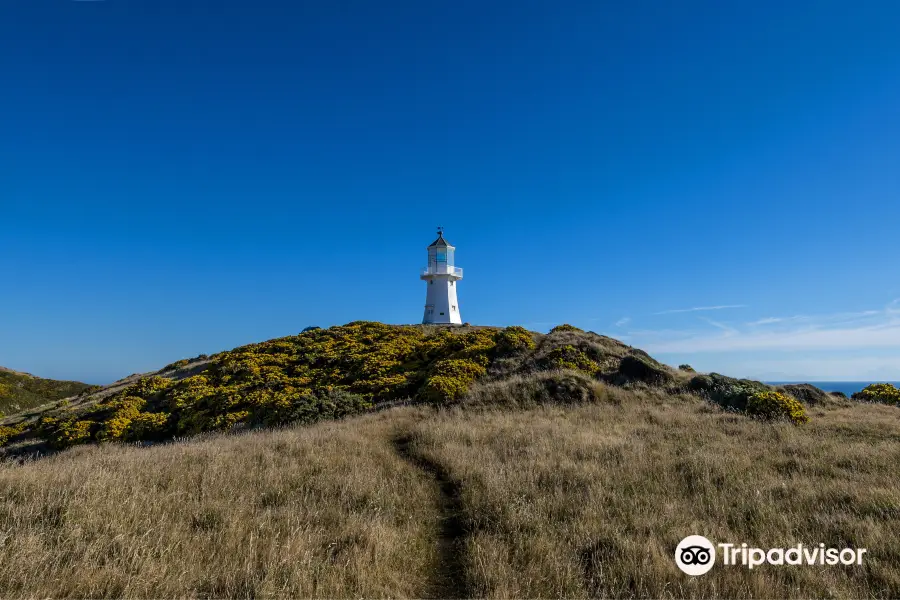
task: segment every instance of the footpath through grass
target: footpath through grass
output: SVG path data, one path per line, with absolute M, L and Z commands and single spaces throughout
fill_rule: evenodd
M 460 595 L 483 597 L 897 597 L 900 588 L 900 416 L 897 407 L 859 404 L 810 409 L 811 422 L 800 426 L 759 421 L 723 410 L 695 397 L 597 387 L 595 400 L 584 404 L 500 409 L 483 404 L 443 410 L 408 407 L 316 426 L 213 437 L 146 448 L 113 445 L 81 447 L 24 465 L 4 464 L 0 470 L 0 592 L 1 596 L 86 597 L 414 597 Z M 862 567 L 764 567 L 753 570 L 719 566 L 698 579 L 682 574 L 672 561 L 675 544 L 689 534 L 763 547 L 803 544 L 865 547 L 869 551 Z

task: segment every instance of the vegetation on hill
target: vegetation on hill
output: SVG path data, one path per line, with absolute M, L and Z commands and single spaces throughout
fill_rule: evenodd
M 692 391 L 728 408 L 766 418 L 785 418 L 799 424 L 805 422 L 804 406 L 789 394 L 775 393 L 765 384 L 717 375 L 697 375 L 690 369 L 676 370 L 661 364 L 642 351 L 612 339 L 568 325 L 555 326 L 546 336 L 520 328 L 395 326 L 361 321 L 327 329 L 308 328 L 301 334 L 236 348 L 213 356 L 175 362 L 154 375 L 133 378 L 128 384 L 26 417 L 10 420 L 0 428 L 0 445 L 45 444 L 57 450 L 88 442 L 123 441 L 155 441 L 232 428 L 307 423 L 349 416 L 389 403 L 410 401 L 444 406 L 462 402 L 475 382 L 501 382 L 516 376 L 561 371 L 581 374 L 571 382 L 595 381 L 621 386 L 648 386 L 673 392 Z M 534 397 L 557 398 L 585 392 L 567 388 L 560 378 L 548 378 Z
M 885 383 L 876 383 L 868 386 L 862 390 L 853 394 L 852 398 L 857 401 L 882 403 L 887 404 L 900 405 L 900 389 L 891 384 Z
M 69 381 L 61 381 L 37 377 L 27 374 L 0 368 L 0 413 L 8 414 L 17 412 L 80 394 L 95 387 L 84 383 Z

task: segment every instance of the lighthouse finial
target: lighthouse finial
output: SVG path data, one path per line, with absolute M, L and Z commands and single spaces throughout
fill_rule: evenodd
M 438 226 L 437 229 L 437 233 L 440 235 L 442 235 L 443 231 L 443 227 L 442 226 Z

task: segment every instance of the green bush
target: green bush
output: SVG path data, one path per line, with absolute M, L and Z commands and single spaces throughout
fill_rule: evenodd
M 433 369 L 434 375 L 446 376 L 463 379 L 473 380 L 485 374 L 485 368 L 471 360 L 461 359 L 450 359 L 436 362 Z
M 165 413 L 160 413 L 140 412 L 131 419 L 127 432 L 125 434 L 125 439 L 129 441 L 152 440 L 158 440 L 166 437 L 169 432 L 169 415 Z
M 163 367 L 162 371 L 167 371 L 179 369 L 189 364 L 190 361 L 187 359 L 181 359 Z
M 433 403 L 444 403 L 451 402 L 460 398 L 467 392 L 472 382 L 486 373 L 485 368 L 474 361 L 463 359 L 450 359 L 436 362 L 431 376 L 427 379 L 419 395 L 422 400 Z
M 107 403 L 99 404 L 98 408 L 106 409 L 107 413 L 102 419 L 102 424 L 96 435 L 97 441 L 115 441 L 124 439 L 133 419 L 139 415 L 146 402 L 143 398 L 132 396 L 127 396 L 123 398 L 117 398 Z
M 421 390 L 419 397 L 426 402 L 437 403 L 444 403 L 456 400 L 464 396 L 468 389 L 471 381 L 452 377 L 438 375 L 429 378 Z
M 24 431 L 26 427 L 26 422 L 22 422 L 13 426 L 4 425 L 0 425 L 0 445 L 5 444 L 8 440 Z
M 555 348 L 549 352 L 546 358 L 548 365 L 554 368 L 580 371 L 591 374 L 595 374 L 600 370 L 600 366 L 594 361 L 583 351 L 571 345 L 564 345 Z
M 852 394 L 851 399 L 858 401 L 900 405 L 900 389 L 891 384 L 885 383 L 876 383 L 868 386 L 862 390 Z
M 774 391 L 767 391 L 753 394 L 747 402 L 746 410 L 748 414 L 766 419 L 787 419 L 796 424 L 806 423 L 809 419 L 802 404 L 793 397 Z
M 655 385 L 661 385 L 673 380 L 673 375 L 662 365 L 657 363 L 647 356 L 636 353 L 623 357 L 619 365 L 616 379 L 621 383 L 634 382 L 642 382 Z
M 158 392 L 165 390 L 173 384 L 172 380 L 159 376 L 153 376 L 142 378 L 123 392 L 123 395 L 143 398 L 147 398 Z
M 39 421 L 39 433 L 53 448 L 64 449 L 79 444 L 91 441 L 93 432 L 97 427 L 97 423 L 90 420 L 78 420 L 76 416 L 68 419 L 61 419 L 45 417 Z
M 680 364 L 678 368 L 683 371 L 690 372 L 695 372 L 694 368 L 691 365 L 687 364 Z
M 565 332 L 569 331 L 576 332 L 583 332 L 583 330 L 569 324 L 562 324 L 552 328 L 549 333 Z
M 531 333 L 523 327 L 517 326 L 513 326 L 505 328 L 496 334 L 495 338 L 496 342 L 496 352 L 502 356 L 510 355 L 534 349 L 535 343 Z
M 753 395 L 764 392 L 771 391 L 769 387 L 760 382 L 749 380 L 739 380 L 714 373 L 707 375 L 698 375 L 692 378 L 688 384 L 690 390 L 705 396 L 722 407 L 742 411 L 746 410 L 748 402 Z
M 810 384 L 788 384 L 777 387 L 777 391 L 787 394 L 793 397 L 803 404 L 808 406 L 812 406 L 826 404 L 833 400 L 833 396 Z

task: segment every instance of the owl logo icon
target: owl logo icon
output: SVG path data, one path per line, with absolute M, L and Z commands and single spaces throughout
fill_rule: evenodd
M 713 544 L 707 538 L 697 535 L 692 535 L 683 539 L 678 545 L 675 551 L 675 562 L 680 569 L 687 574 L 692 576 L 696 576 L 704 574 L 710 570 L 715 562 L 715 549 Z

